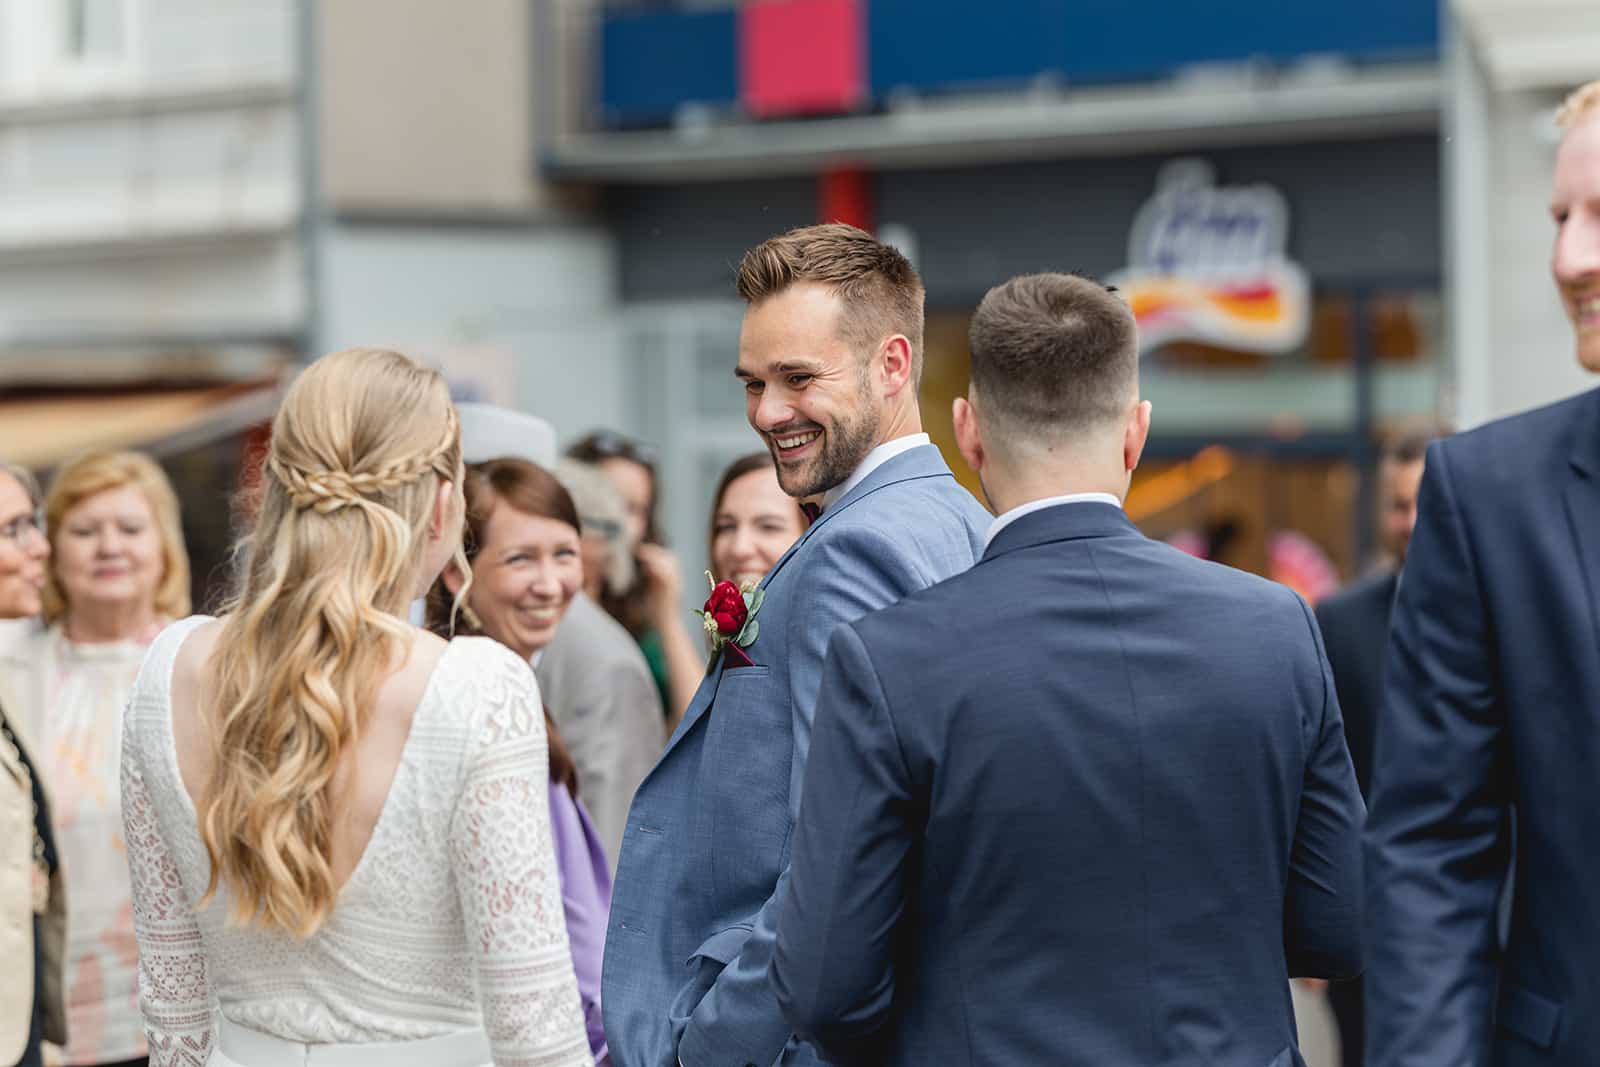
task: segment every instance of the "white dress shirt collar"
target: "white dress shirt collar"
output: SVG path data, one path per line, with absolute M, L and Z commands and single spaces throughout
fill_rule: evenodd
M 888 441 L 871 450 L 847 480 L 827 491 L 822 498 L 822 508 L 824 512 L 840 500 L 877 468 L 894 457 L 917 447 L 930 444 L 931 440 L 927 433 L 916 433 Z
M 1056 496 L 1035 500 L 1008 510 L 995 518 L 988 527 L 985 538 L 985 550 L 991 544 L 996 536 L 1005 528 L 1019 519 L 1031 513 L 1060 505 L 1091 502 L 1111 504 L 1121 510 L 1123 502 L 1114 495 L 1104 492 L 1086 492 Z

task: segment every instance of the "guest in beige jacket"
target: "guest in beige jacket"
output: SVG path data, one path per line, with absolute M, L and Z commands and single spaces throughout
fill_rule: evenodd
M 0 1064 L 40 1067 L 44 1042 L 63 1047 L 67 1037 L 61 978 L 65 922 L 65 902 L 42 778 L 34 773 L 26 736 L 14 725 L 20 721 L 16 690 L 0 675 L 0 962 Z M 0 463 L 0 628 L 40 613 L 49 545 L 39 523 L 40 498 L 36 484 L 26 471 Z

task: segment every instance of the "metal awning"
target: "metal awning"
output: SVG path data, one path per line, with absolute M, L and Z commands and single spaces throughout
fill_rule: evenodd
M 281 397 L 281 380 L 273 378 L 229 385 L 157 391 L 62 392 L 0 400 L 0 460 L 45 471 L 83 452 L 113 449 L 137 449 L 164 456 L 240 433 L 272 418 Z
M 553 179 L 625 183 L 700 180 L 808 174 L 841 162 L 877 169 L 963 165 L 969 163 L 1121 153 L 1186 151 L 1213 146 L 1332 139 L 1437 130 L 1444 90 L 1438 64 L 1430 62 L 1354 69 L 1333 64 L 1271 79 L 1251 75 L 1183 78 L 1145 87 L 1087 88 L 917 101 L 882 114 L 808 120 L 691 124 L 668 130 L 577 133 L 558 136 L 543 151 L 544 172 Z

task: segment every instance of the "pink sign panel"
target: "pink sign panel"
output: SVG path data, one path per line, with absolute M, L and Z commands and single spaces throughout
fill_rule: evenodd
M 851 111 L 864 96 L 866 77 L 863 6 L 861 0 L 755 0 L 742 6 L 738 15 L 740 99 L 751 115 L 764 118 Z

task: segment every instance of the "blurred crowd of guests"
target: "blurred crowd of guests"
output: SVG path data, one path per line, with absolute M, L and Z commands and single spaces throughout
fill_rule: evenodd
M 147 1063 L 119 785 L 120 718 L 148 647 L 165 625 L 190 614 L 191 578 L 177 493 L 157 462 L 137 452 L 86 455 L 56 470 L 46 493 L 23 468 L 0 467 L 0 848 L 16 854 L 0 857 L 0 955 L 17 962 L 0 975 L 0 1064 L 141 1067 Z M 607 1062 L 599 1000 L 601 962 L 614 866 L 633 792 L 649 771 L 704 675 L 708 647 L 686 608 L 683 568 L 658 534 L 656 462 L 648 447 L 609 431 L 585 436 L 558 458 L 548 426 L 529 415 L 463 404 L 462 436 L 468 462 L 467 576 L 452 564 L 416 613 L 435 632 L 491 636 L 533 664 L 544 696 L 550 744 L 550 804 L 570 941 L 596 1061 Z M 737 459 L 718 483 L 708 519 L 707 557 L 716 580 L 757 581 L 799 537 L 808 520 L 779 486 L 769 454 Z M 468 576 L 472 582 L 458 615 L 451 608 Z

